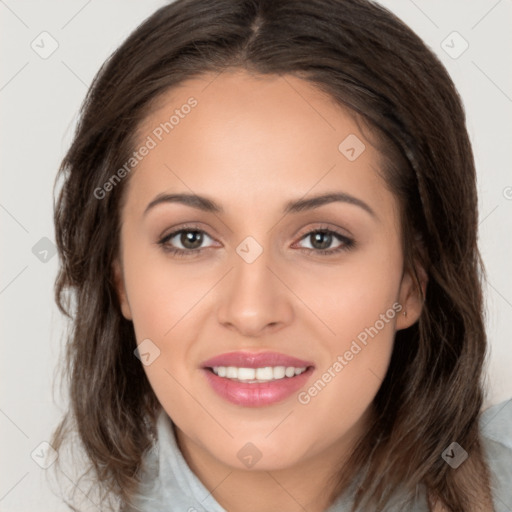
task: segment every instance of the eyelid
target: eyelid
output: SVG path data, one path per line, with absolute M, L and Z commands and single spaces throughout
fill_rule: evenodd
M 297 240 L 292 247 L 318 232 L 325 233 L 325 232 L 329 233 L 340 242 L 340 246 L 329 249 L 319 249 L 300 247 L 298 249 L 318 256 L 327 255 L 333 256 L 345 250 L 349 250 L 357 245 L 354 236 L 343 234 L 341 228 L 323 224 L 317 227 L 312 228 L 310 227 L 305 229 L 305 231 L 301 231 L 299 235 L 296 236 Z
M 308 226 L 298 231 L 298 233 L 293 237 L 299 237 L 301 238 L 305 235 L 309 234 L 316 231 L 330 231 L 335 233 L 344 238 L 350 239 L 355 238 L 348 229 L 328 223 L 318 222 L 314 227 Z
M 318 232 L 329 232 L 342 244 L 337 247 L 329 249 L 319 249 L 302 247 L 298 247 L 298 250 L 317 255 L 333 256 L 344 250 L 348 250 L 356 246 L 357 244 L 353 236 L 344 234 L 340 232 L 343 228 L 324 223 L 320 223 L 315 227 L 307 226 L 293 237 L 297 239 L 293 246 L 310 236 Z M 167 247 L 168 241 L 181 233 L 185 231 L 195 231 L 201 233 L 217 243 L 217 240 L 213 237 L 204 229 L 193 223 L 190 223 L 174 227 L 171 232 L 160 237 L 156 245 L 161 245 L 163 250 L 169 253 L 173 253 L 177 256 L 187 257 L 197 255 L 214 246 L 201 247 L 194 249 L 183 249 L 173 246 Z
M 330 231 L 335 233 L 342 237 L 349 239 L 354 237 L 347 229 L 345 229 L 325 223 L 319 223 L 319 225 L 314 227 L 308 226 L 298 231 L 294 236 L 294 238 L 302 238 L 307 235 L 317 231 Z M 160 235 L 158 238 L 159 242 L 163 240 L 171 238 L 182 231 L 197 231 L 203 233 L 213 240 L 217 240 L 212 236 L 208 232 L 197 224 L 193 223 L 186 223 L 173 228 L 172 228 L 169 233 Z M 339 231 L 345 231 L 345 234 L 341 232 Z
M 201 227 L 201 223 L 195 223 L 191 223 L 179 224 L 171 228 L 166 228 L 163 232 L 158 238 L 160 240 L 167 238 L 171 235 L 174 235 L 182 231 L 198 231 L 207 234 L 210 238 L 215 239 L 207 231 L 208 228 Z
M 177 235 L 184 231 L 196 231 L 201 233 L 209 238 L 214 241 L 218 241 L 212 236 L 204 229 L 195 224 L 185 224 L 174 228 L 168 233 L 158 237 L 158 244 L 165 244 L 169 240 L 173 238 Z M 189 250 L 183 249 L 190 253 L 195 251 L 190 249 Z M 199 250 L 206 249 L 206 248 L 197 249 L 196 252 Z

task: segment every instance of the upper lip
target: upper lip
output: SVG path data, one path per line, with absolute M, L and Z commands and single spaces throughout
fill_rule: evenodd
M 265 352 L 255 353 L 239 351 L 221 354 L 201 363 L 203 368 L 211 368 L 221 366 L 231 366 L 243 368 L 255 368 L 273 366 L 280 366 L 301 368 L 310 366 L 314 366 L 312 362 L 307 361 L 283 354 L 275 352 Z

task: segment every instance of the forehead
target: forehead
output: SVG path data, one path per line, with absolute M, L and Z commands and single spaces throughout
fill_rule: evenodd
M 268 202 L 283 195 L 287 198 L 334 189 L 364 197 L 367 202 L 392 201 L 379 172 L 382 157 L 372 145 L 351 112 L 335 103 L 331 97 L 304 80 L 288 75 L 254 75 L 237 70 L 204 75 L 185 82 L 162 95 L 152 111 L 141 124 L 138 131 L 138 147 L 151 140 L 152 147 L 137 165 L 130 179 L 128 200 L 145 206 L 155 194 L 177 189 L 184 192 L 204 193 L 226 203 L 256 206 L 266 197 Z

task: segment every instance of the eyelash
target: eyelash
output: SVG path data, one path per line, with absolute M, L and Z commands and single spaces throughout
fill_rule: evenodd
M 299 250 L 304 251 L 310 254 L 314 253 L 318 255 L 322 255 L 329 256 L 353 249 L 356 245 L 355 241 L 331 229 L 321 227 L 305 233 L 299 240 L 302 240 L 317 233 L 332 234 L 343 244 L 336 248 L 328 250 L 324 249 L 319 249 L 299 248 Z M 205 231 L 192 226 L 187 226 L 166 235 L 156 243 L 167 253 L 179 258 L 194 257 L 210 247 L 205 247 L 198 249 L 181 249 L 170 246 L 167 242 L 182 232 L 195 232 L 204 234 L 211 238 Z

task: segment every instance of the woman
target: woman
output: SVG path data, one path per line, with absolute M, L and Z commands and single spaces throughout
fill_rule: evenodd
M 64 181 L 55 208 L 55 225 L 61 264 L 55 295 L 62 312 L 70 312 L 64 292 L 74 291 L 73 327 L 66 354 L 72 407 L 55 433 L 52 445 L 59 449 L 69 429 L 77 430 L 102 499 L 121 510 L 295 511 L 380 510 L 488 511 L 511 498 L 504 482 L 512 476 L 512 448 L 487 430 L 497 416 L 510 427 L 510 406 L 505 403 L 481 416 L 484 393 L 482 370 L 486 351 L 481 282 L 483 267 L 477 245 L 477 198 L 474 163 L 461 102 L 448 73 L 421 40 L 389 11 L 366 0 L 219 0 L 179 0 L 153 13 L 121 46 L 100 70 L 86 99 L 75 137 L 59 171 Z

